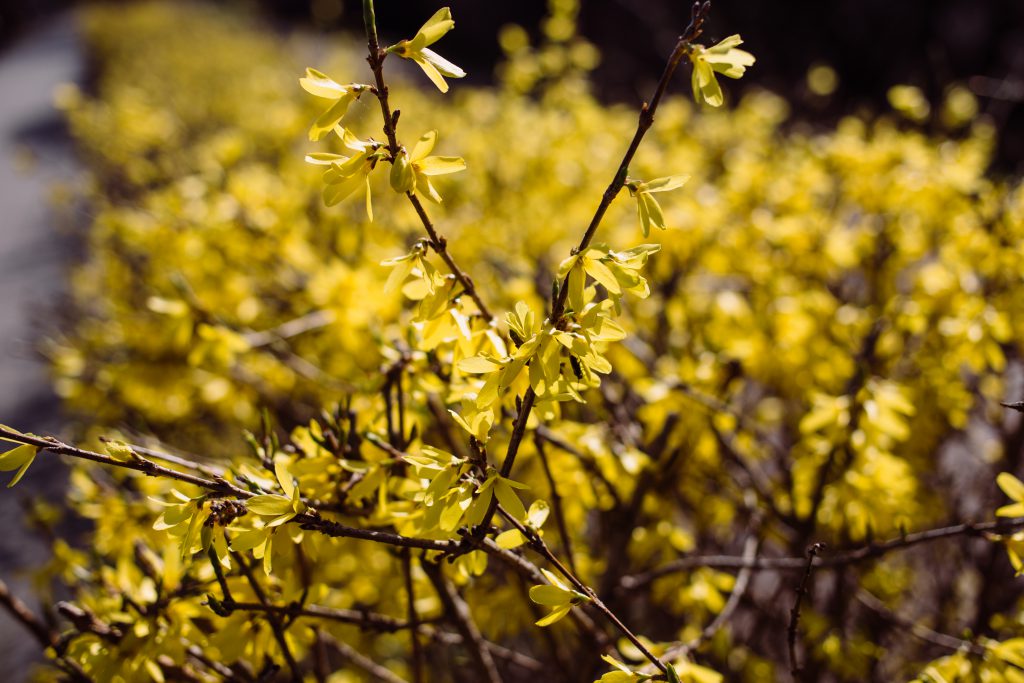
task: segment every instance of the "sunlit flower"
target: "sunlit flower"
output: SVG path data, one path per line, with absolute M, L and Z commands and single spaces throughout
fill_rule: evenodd
M 688 181 L 690 175 L 676 175 L 656 179 L 646 182 L 627 179 L 626 186 L 632 196 L 637 199 L 638 207 L 638 213 L 644 238 L 649 236 L 651 225 L 662 229 L 666 228 L 664 216 L 660 206 L 651 193 L 664 192 L 679 188 Z
M 443 94 L 449 89 L 444 77 L 463 78 L 467 72 L 426 47 L 437 41 L 454 27 L 450 9 L 445 7 L 434 14 L 419 30 L 412 40 L 404 40 L 388 48 L 388 52 L 416 62 Z
M 722 92 L 714 74 L 717 72 L 734 79 L 740 78 L 744 74 L 746 67 L 753 65 L 755 61 L 754 56 L 748 52 L 736 48 L 744 42 L 737 33 L 726 38 L 709 49 L 697 44 L 691 47 L 690 58 L 693 66 L 692 75 L 692 84 L 694 97 L 697 102 L 703 101 L 712 106 L 721 106 L 724 100 Z
M 424 195 L 439 204 L 442 200 L 430 180 L 430 176 L 449 174 L 464 170 L 466 166 L 465 161 L 460 157 L 428 156 L 436 144 L 437 130 L 423 134 L 410 153 L 403 148 L 393 163 L 390 179 L 392 187 L 398 192 L 406 193 L 415 191 Z
M 337 132 L 341 137 L 346 148 L 356 153 L 352 156 L 324 153 L 312 153 L 305 156 L 306 161 L 313 164 L 329 166 L 323 177 L 325 184 L 323 192 L 324 201 L 327 206 L 332 206 L 340 202 L 361 187 L 365 187 L 366 212 L 370 221 L 373 217 L 369 175 L 381 157 L 382 144 L 373 140 L 360 140 L 347 130 L 338 127 Z
M 343 118 L 352 102 L 358 99 L 370 86 L 363 84 L 355 84 L 341 85 L 336 82 L 321 72 L 311 68 L 307 68 L 306 77 L 300 78 L 300 84 L 308 93 L 321 98 L 333 100 L 333 104 L 316 119 L 309 132 L 309 139 L 316 142 L 333 129 Z

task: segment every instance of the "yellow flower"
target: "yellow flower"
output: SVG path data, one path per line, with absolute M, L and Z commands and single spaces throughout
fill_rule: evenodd
M 369 175 L 381 157 L 382 144 L 373 140 L 360 140 L 347 130 L 337 126 L 336 130 L 341 137 L 346 148 L 357 153 L 351 156 L 326 153 L 313 153 L 306 155 L 305 160 L 309 163 L 330 166 L 324 173 L 323 179 L 326 184 L 322 192 L 326 206 L 332 206 L 340 202 L 361 187 L 365 187 L 366 212 L 371 222 L 373 217 Z
M 388 48 L 387 52 L 396 54 L 400 57 L 413 60 L 442 92 L 446 93 L 449 89 L 444 77 L 461 78 L 467 74 L 460 68 L 426 47 L 437 41 L 454 27 L 450 9 L 445 7 L 434 14 L 419 30 L 412 40 L 404 40 Z
M 549 614 L 536 622 L 537 626 L 543 627 L 554 623 L 565 617 L 574 606 L 590 601 L 590 597 L 575 590 L 558 577 L 543 567 L 540 571 L 549 582 L 549 584 L 532 586 L 528 593 L 533 602 L 551 608 Z
M 645 182 L 628 179 L 626 185 L 631 195 L 637 199 L 638 205 L 638 213 L 644 238 L 649 236 L 651 224 L 662 229 L 666 228 L 664 217 L 660 205 L 651 195 L 652 193 L 669 191 L 680 187 L 688 181 L 690 175 L 677 175 L 657 179 Z
M 1015 502 L 1011 504 L 1000 507 L 996 512 L 996 516 L 1009 517 L 1024 517 L 1024 483 L 1011 474 L 1006 472 L 998 474 L 997 480 L 997 484 L 1008 497 Z
M 692 83 L 694 97 L 697 102 L 704 101 L 714 107 L 720 106 L 724 101 L 722 92 L 714 74 L 717 72 L 734 79 L 740 78 L 744 74 L 746 67 L 753 65 L 755 61 L 753 54 L 736 48 L 743 42 L 738 34 L 728 37 L 711 48 L 706 48 L 700 45 L 694 45 L 690 53 L 690 58 L 693 66 Z
M 449 174 L 464 170 L 467 166 L 461 157 L 428 156 L 435 146 L 437 138 L 437 130 L 424 134 L 413 148 L 411 154 L 402 148 L 393 163 L 390 180 L 392 186 L 397 192 L 406 193 L 415 191 L 425 195 L 434 202 L 440 203 L 442 199 L 430 181 L 430 176 Z
M 317 141 L 333 129 L 339 123 L 346 113 L 351 103 L 359 98 L 370 86 L 362 84 L 355 84 L 341 85 L 334 81 L 323 73 L 311 68 L 307 68 L 305 77 L 300 79 L 300 86 L 312 95 L 322 98 L 333 100 L 333 104 L 322 114 L 315 121 L 309 132 L 310 140 Z

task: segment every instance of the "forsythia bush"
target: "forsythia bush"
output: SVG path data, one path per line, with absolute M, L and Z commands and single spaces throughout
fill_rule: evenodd
M 53 561 L 36 575 L 41 593 L 59 602 L 60 620 L 36 633 L 54 663 L 39 680 L 600 681 L 841 680 L 1024 681 L 1024 626 L 1010 575 L 1024 553 L 1021 417 L 999 404 L 1020 399 L 1024 324 L 1024 189 L 985 174 L 994 136 L 962 89 L 939 105 L 944 134 L 927 134 L 897 114 L 841 120 L 832 132 L 805 128 L 772 93 L 753 91 L 728 108 L 718 78 L 737 78 L 755 62 L 735 35 L 719 41 L 699 36 L 706 7 L 697 7 L 674 61 L 688 63 L 692 88 L 674 79 L 643 142 L 616 172 L 637 126 L 637 110 L 598 103 L 587 78 L 599 55 L 575 33 L 576 3 L 552 0 L 541 45 L 513 25 L 500 33 L 506 56 L 496 89 L 463 87 L 460 68 L 440 56 L 452 16 L 443 9 L 403 42 L 367 18 L 370 50 L 300 38 L 284 40 L 215 9 L 167 4 L 90 7 L 83 14 L 96 77 L 90 91 L 62 90 L 60 100 L 90 172 L 88 253 L 72 277 L 74 305 L 62 333 L 47 344 L 57 390 L 84 424 L 80 447 L 4 428 L 3 437 L 20 445 L 0 459 L 17 476 L 49 451 L 74 456 L 69 506 L 93 525 L 82 545 L 55 541 Z M 53 510 L 39 505 L 35 523 L 52 525 Z

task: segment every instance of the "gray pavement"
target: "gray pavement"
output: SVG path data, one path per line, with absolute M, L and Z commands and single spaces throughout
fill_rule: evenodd
M 82 60 L 73 16 L 66 13 L 27 33 L 0 54 L 0 422 L 23 430 L 45 432 L 59 429 L 58 401 L 51 389 L 44 362 L 34 350 L 64 284 L 66 267 L 71 250 L 66 232 L 61 230 L 49 198 L 54 184 L 72 179 L 77 169 L 60 113 L 53 108 L 52 96 L 55 85 L 80 79 Z M 23 573 L 47 558 L 46 544 L 32 537 L 22 526 L 20 501 L 27 495 L 63 495 L 64 471 L 58 464 L 44 459 L 35 465 L 21 485 L 12 490 L 0 489 L 0 576 L 18 594 L 34 605 Z M 14 683 L 25 680 L 30 663 L 40 658 L 39 649 L 5 613 L 0 612 L 0 679 Z M 0 485 L 9 477 L 0 473 Z

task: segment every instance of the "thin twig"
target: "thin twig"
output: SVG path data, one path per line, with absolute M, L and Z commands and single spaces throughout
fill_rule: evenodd
M 296 683 L 302 683 L 302 676 L 298 665 L 287 642 L 285 630 L 277 614 L 269 610 L 265 610 L 265 617 L 279 645 L 282 654 L 291 672 L 292 680 Z M 241 555 L 233 552 L 232 556 L 237 562 L 259 603 L 265 607 L 270 605 L 251 568 Z
M 27 629 L 44 649 L 51 647 L 57 642 L 57 634 L 51 631 L 49 627 L 38 617 L 31 610 L 25 603 L 12 593 L 4 581 L 0 579 L 0 605 L 18 622 Z
M 667 673 L 667 668 L 663 662 L 649 650 L 645 644 L 624 624 L 614 612 L 605 605 L 596 592 L 581 580 L 559 560 L 539 535 L 533 530 L 521 523 L 499 506 L 499 511 L 506 520 L 528 539 L 528 546 L 541 555 L 564 577 L 572 584 L 575 589 L 589 597 L 591 605 L 596 609 L 609 621 L 659 670 L 663 673 Z
M 363 655 L 347 644 L 340 641 L 333 637 L 323 634 L 324 641 L 336 650 L 339 655 L 350 663 L 366 672 L 370 677 L 383 683 L 408 683 L 404 679 L 398 676 L 383 666 Z
M 680 62 L 689 53 L 691 42 L 701 34 L 704 21 L 710 6 L 710 2 L 694 2 L 690 23 L 679 39 L 668 61 L 650 102 L 642 105 L 635 134 L 612 179 L 605 191 L 579 245 L 572 252 L 578 254 L 585 252 L 591 243 L 610 205 L 625 185 L 629 167 L 645 135 L 653 124 L 656 111 Z M 524 394 L 501 468 L 502 477 L 509 477 L 537 396 L 531 385 Z M 549 319 L 556 327 L 561 325 L 569 290 L 569 273 L 560 282 Z M 484 517 L 480 527 L 487 530 L 495 512 L 494 500 Z
M 53 437 L 41 437 L 23 434 L 0 426 L 0 437 L 19 443 L 31 445 L 57 454 L 91 461 L 110 466 L 137 471 L 149 476 L 171 479 L 194 485 L 222 496 L 231 496 L 244 500 L 258 495 L 234 485 L 222 478 L 206 478 L 164 467 L 144 458 L 137 452 L 135 460 L 121 461 L 107 455 L 75 447 L 62 442 Z M 290 522 L 298 524 L 304 529 L 315 531 L 331 537 L 355 538 L 404 547 L 451 552 L 460 546 L 457 542 L 413 538 L 383 530 L 352 527 L 324 518 L 315 510 L 309 510 L 294 517 Z
M 991 522 L 967 523 L 925 530 L 896 537 L 817 557 L 813 560 L 815 569 L 833 569 L 881 557 L 891 552 L 908 548 L 919 544 L 961 536 L 983 536 L 989 534 L 1009 534 L 1024 528 L 1024 518 L 1004 518 Z M 678 559 L 647 572 L 623 577 L 619 584 L 625 590 L 635 590 L 669 574 L 700 568 L 727 569 L 748 569 L 760 571 L 792 571 L 804 568 L 808 560 L 798 557 L 759 557 L 749 560 L 741 556 L 719 555 L 698 555 Z
M 861 604 L 884 619 L 905 629 L 918 639 L 952 651 L 965 651 L 977 656 L 983 656 L 986 652 L 986 648 L 976 643 L 958 638 L 932 630 L 918 621 L 900 616 L 890 609 L 876 596 L 864 589 L 860 589 L 855 597 Z
M 748 588 L 752 574 L 752 568 L 743 568 L 738 575 L 732 591 L 725 605 L 719 613 L 701 632 L 698 636 L 687 642 L 671 646 L 662 654 L 662 660 L 673 661 L 687 656 L 713 637 L 733 616 Z M 754 534 L 747 538 L 744 548 L 743 557 L 748 560 L 753 560 L 756 555 L 760 542 Z
M 802 601 L 808 591 L 808 587 L 814 567 L 814 560 L 817 554 L 826 547 L 821 543 L 816 543 L 808 548 L 805 571 L 796 591 L 796 598 L 790 613 L 790 618 L 787 632 L 787 636 L 790 670 L 794 680 L 799 680 L 802 669 L 796 653 L 796 646 Z
M 373 0 L 363 0 L 363 16 L 368 45 L 368 62 L 374 75 L 376 86 L 374 90 L 379 102 L 384 123 L 383 129 L 388 142 L 388 150 L 394 159 L 400 154 L 401 146 L 397 138 L 397 112 L 393 113 L 389 101 L 389 90 L 383 75 L 383 65 L 388 53 L 380 46 L 377 34 Z M 419 217 L 428 236 L 430 246 L 441 258 L 462 287 L 464 292 L 472 299 L 485 321 L 491 323 L 494 318 L 482 299 L 469 275 L 459 267 L 447 249 L 447 240 L 438 233 L 416 193 L 411 191 L 405 194 Z
M 410 628 L 410 635 L 412 655 L 412 673 L 413 683 L 423 683 L 423 675 L 424 655 L 418 635 L 420 621 L 415 602 L 415 590 L 414 590 L 412 557 L 409 549 L 403 549 L 401 556 L 406 596 L 408 621 Z
M 552 504 L 552 510 L 561 539 L 565 557 L 572 571 L 577 574 L 579 573 L 575 563 L 573 550 L 562 506 L 562 500 L 550 467 L 542 439 L 535 432 L 534 442 L 537 453 L 549 485 L 549 491 Z
M 422 563 L 422 568 L 433 584 L 447 613 L 462 636 L 468 653 L 482 676 L 489 683 L 501 683 L 502 680 L 494 661 L 478 628 L 473 620 L 468 606 L 444 575 L 440 564 Z

